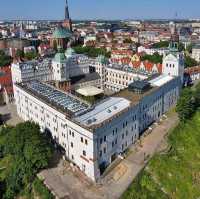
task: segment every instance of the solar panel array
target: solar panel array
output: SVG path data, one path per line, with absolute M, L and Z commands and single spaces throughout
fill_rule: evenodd
M 82 102 L 74 97 L 68 94 L 66 94 L 51 87 L 47 85 L 40 82 L 35 81 L 27 84 L 28 89 L 38 94 L 46 99 L 51 103 L 55 104 L 63 109 L 67 111 L 71 111 L 73 113 L 82 112 L 87 111 L 89 107 L 86 103 Z

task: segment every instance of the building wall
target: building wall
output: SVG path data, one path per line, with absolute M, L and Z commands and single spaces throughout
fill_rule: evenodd
M 106 68 L 106 74 L 105 83 L 105 87 L 111 90 L 116 91 L 122 90 L 128 87 L 128 85 L 136 80 L 143 80 L 147 78 L 145 75 L 142 75 L 130 72 L 119 70 L 117 70 L 113 68 Z
M 158 120 L 165 113 L 172 107 L 175 105 L 179 96 L 180 90 L 181 81 L 179 77 L 174 79 L 157 89 L 157 90 L 146 96 L 140 101 L 138 105 L 131 107 L 120 116 L 115 118 L 111 121 L 105 125 L 100 128 L 96 129 L 95 134 L 96 139 L 97 139 L 96 143 L 96 148 L 99 166 L 107 166 L 112 162 L 112 158 L 116 155 L 116 156 L 124 152 L 133 144 L 137 141 L 139 137 L 144 131 L 146 129 L 154 122 Z
M 24 91 L 20 88 L 18 86 L 14 86 L 14 91 L 17 108 L 18 115 L 26 121 L 30 120 L 35 122 L 39 124 L 42 131 L 47 129 L 51 132 L 52 136 L 56 142 L 62 146 L 65 150 L 66 158 L 77 165 L 85 174 L 93 180 L 97 178 L 99 173 L 98 171 L 98 167 L 95 166 L 96 164 L 94 156 L 94 135 L 89 131 L 79 126 L 73 122 L 66 118 L 66 116 L 62 113 L 53 108 Z M 84 156 L 83 151 L 86 151 Z
M 163 74 L 169 75 L 170 76 L 181 77 L 182 82 L 183 82 L 184 68 L 184 58 L 183 54 L 177 52 L 173 54 L 171 53 L 165 57 L 164 56 L 163 63 Z
M 192 58 L 196 60 L 198 62 L 200 62 L 200 49 L 193 49 L 192 52 Z
M 116 155 L 116 157 L 120 154 L 124 152 L 129 146 L 136 142 L 139 137 L 139 129 L 138 110 L 138 106 L 130 108 L 131 109 L 126 112 L 111 121 L 104 126 L 100 128 L 96 129 L 95 135 L 97 140 L 96 143 L 98 162 L 100 167 L 103 165 L 107 166 L 108 165 L 114 160 L 114 156 Z
M 42 130 L 47 129 L 51 132 L 54 139 L 65 149 L 67 158 L 74 163 L 89 177 L 94 180 L 97 180 L 100 176 L 100 168 L 108 166 L 118 155 L 122 153 L 138 140 L 140 134 L 152 123 L 156 121 L 176 103 L 179 95 L 180 85 L 180 78 L 177 77 L 158 88 L 148 95 L 144 96 L 138 104 L 130 107 L 118 116 L 113 118 L 108 122 L 107 122 L 100 127 L 95 129 L 93 133 L 73 122 L 73 120 L 67 119 L 64 114 L 53 108 L 24 91 L 17 86 L 14 87 L 15 96 L 18 114 L 25 120 L 31 120 L 39 124 Z M 83 150 L 86 154 L 84 155 Z
M 36 63 L 38 62 L 33 63 L 29 62 L 21 63 L 13 63 L 11 67 L 13 83 L 25 81 L 29 81 L 36 80 L 45 82 L 47 81 L 51 81 L 52 79 L 52 74 L 50 62 L 51 64 L 51 62 L 45 59 L 43 63 Z

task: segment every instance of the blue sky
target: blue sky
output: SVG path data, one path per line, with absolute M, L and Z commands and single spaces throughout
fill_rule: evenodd
M 106 19 L 127 19 L 131 18 L 136 19 L 145 18 L 174 18 L 176 11 L 178 14 L 178 18 L 200 18 L 200 0 L 68 0 L 70 8 L 70 14 L 73 19 L 99 19 L 97 18 Z M 0 0 L 0 20 L 5 19 L 62 19 L 64 16 L 64 12 L 63 8 L 65 0 Z

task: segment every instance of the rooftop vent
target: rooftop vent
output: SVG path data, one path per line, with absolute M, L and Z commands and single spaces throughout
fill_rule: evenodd
M 88 125 L 92 123 L 92 120 L 90 119 L 86 121 L 88 122 L 87 123 Z
M 113 112 L 109 109 L 106 111 L 109 113 Z

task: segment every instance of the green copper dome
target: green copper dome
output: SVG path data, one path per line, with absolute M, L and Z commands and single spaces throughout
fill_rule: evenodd
M 108 64 L 108 60 L 105 56 L 101 55 L 100 54 L 97 58 L 97 62 L 101 63 L 102 64 Z
M 53 38 L 57 39 L 70 38 L 72 37 L 72 34 L 69 29 L 68 29 L 61 27 L 57 27 L 53 34 Z
M 54 61 L 61 63 L 61 62 L 65 62 L 66 58 L 64 53 L 56 53 L 55 58 L 54 56 Z
M 54 61 L 61 63 L 66 61 L 66 57 L 60 46 L 58 46 L 58 51 L 55 56 L 54 59 Z
M 67 56 L 70 56 L 74 54 L 75 54 L 75 52 L 73 48 L 68 48 L 65 52 L 66 57 Z

